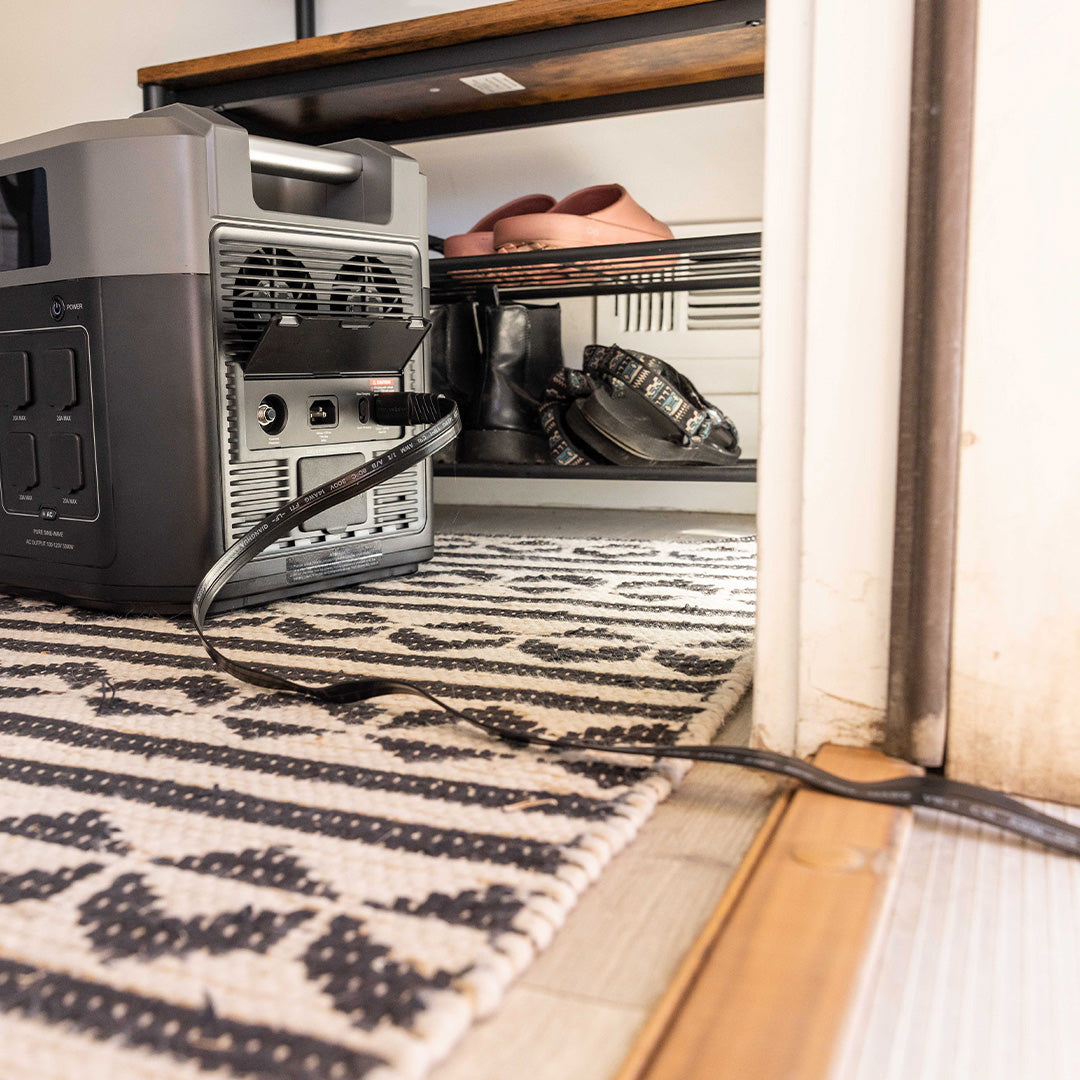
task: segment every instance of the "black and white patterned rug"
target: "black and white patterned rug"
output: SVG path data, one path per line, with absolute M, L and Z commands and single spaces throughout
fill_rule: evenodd
M 551 937 L 588 883 L 633 835 L 682 770 L 513 747 L 455 723 L 413 698 L 332 707 L 259 691 L 211 668 L 187 620 L 107 615 L 0 595 L 0 1016 L 5 1080 L 177 1080 L 202 1076 L 367 1080 L 420 1077 L 486 1012 Z M 436 558 L 411 577 L 225 615 L 210 624 L 215 641 L 239 659 L 288 667 L 296 677 L 315 682 L 339 671 L 412 679 L 455 704 L 528 730 L 664 742 L 709 740 L 749 684 L 755 575 L 752 539 L 697 543 L 453 536 L 439 539 Z

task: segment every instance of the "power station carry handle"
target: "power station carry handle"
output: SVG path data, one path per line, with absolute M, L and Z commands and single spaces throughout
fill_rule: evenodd
M 249 136 L 249 157 L 252 171 L 264 174 L 336 184 L 349 184 L 361 177 L 364 162 L 360 156 L 348 152 L 319 147 L 312 147 L 285 141 L 256 136 Z

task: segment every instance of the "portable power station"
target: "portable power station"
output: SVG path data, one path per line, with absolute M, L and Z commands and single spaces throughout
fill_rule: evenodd
M 425 392 L 428 287 L 425 179 L 415 161 L 387 146 L 357 139 L 322 148 L 258 138 L 208 110 L 173 105 L 127 119 L 79 125 L 0 146 L 0 590 L 43 594 L 123 610 L 182 610 L 213 560 L 268 512 L 381 453 L 409 432 L 373 420 L 371 399 L 382 392 Z M 304 522 L 243 568 L 222 592 L 219 603 L 226 608 L 410 571 L 432 554 L 431 467 L 425 460 L 382 486 Z

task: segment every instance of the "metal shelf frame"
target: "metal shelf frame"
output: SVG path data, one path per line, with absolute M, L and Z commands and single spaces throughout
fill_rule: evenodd
M 655 242 L 540 251 L 453 259 L 432 259 L 430 263 L 432 301 L 437 302 L 496 297 L 522 299 L 730 289 L 760 288 L 761 234 L 756 232 L 721 236 L 688 238 Z
M 490 301 L 703 290 L 760 288 L 761 233 L 748 233 L 634 244 L 602 246 L 453 259 L 433 259 L 430 264 L 432 301 L 436 303 L 460 301 Z M 756 460 L 750 459 L 720 466 L 574 466 L 462 463 L 435 466 L 436 477 L 500 477 L 526 479 L 640 480 L 670 482 L 756 482 Z
M 583 480 L 727 482 L 756 482 L 756 459 L 747 459 L 727 465 L 698 465 L 630 467 L 593 465 L 570 467 L 542 464 L 486 463 L 464 462 L 436 465 L 433 472 L 436 477 L 469 477 L 531 479 Z

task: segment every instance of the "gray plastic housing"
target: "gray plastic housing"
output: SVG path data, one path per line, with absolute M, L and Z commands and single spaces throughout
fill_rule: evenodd
M 176 104 L 125 119 L 85 123 L 0 145 L 0 176 L 42 167 L 46 168 L 53 258 L 48 265 L 8 271 L 0 277 L 0 287 L 76 278 L 160 274 L 206 274 L 210 272 L 209 233 L 215 222 L 278 224 L 328 231 L 401 237 L 426 246 L 426 184 L 415 160 L 383 144 L 355 138 L 326 148 L 355 156 L 363 170 L 351 184 L 319 183 L 301 175 L 306 160 L 321 150 L 299 144 L 277 144 L 292 150 L 296 176 L 259 171 L 252 163 L 252 143 L 266 145 L 269 140 L 252 140 L 244 128 L 206 109 Z M 270 210 L 256 203 L 255 186 L 269 200 L 283 208 Z
M 325 149 L 251 139 L 245 130 L 207 110 L 174 105 L 127 119 L 79 125 L 0 146 L 0 176 L 42 167 L 47 179 L 51 258 L 46 266 L 0 271 L 0 349 L 33 351 L 60 329 L 85 335 L 89 381 L 71 419 L 92 426 L 93 438 L 83 438 L 100 510 L 95 521 L 67 520 L 51 494 L 26 503 L 57 515 L 47 523 L 0 508 L 0 589 L 49 594 L 97 606 L 158 610 L 183 609 L 208 566 L 236 538 L 246 489 L 237 480 L 260 470 L 278 475 L 272 493 L 278 504 L 299 494 L 304 476 L 321 475 L 334 457 L 374 456 L 405 433 L 339 425 L 331 437 L 298 421 L 287 438 L 271 446 L 245 412 L 276 386 L 244 375 L 224 325 L 231 302 L 216 237 L 240 238 L 252 245 L 287 242 L 324 260 L 328 252 L 356 260 L 358 252 L 394 253 L 409 279 L 395 292 L 401 315 L 425 315 L 428 296 L 425 181 L 415 161 L 388 147 L 357 138 Z M 338 517 L 329 531 L 301 531 L 252 564 L 223 592 L 220 607 L 235 606 L 408 571 L 432 554 L 431 465 L 425 462 L 409 483 L 400 482 L 391 495 L 370 492 L 350 523 Z M 329 391 L 314 373 L 277 381 L 276 389 L 299 402 Z M 397 388 L 427 389 L 426 345 L 411 359 Z M 7 434 L 27 430 L 27 412 L 0 415 L 0 474 Z M 332 386 L 344 399 L 370 387 Z M 342 304 L 319 293 L 316 304 L 336 311 Z M 270 292 L 275 312 L 289 309 L 278 293 Z

